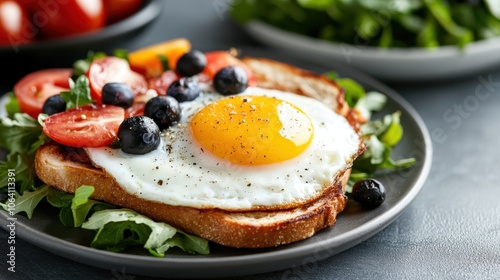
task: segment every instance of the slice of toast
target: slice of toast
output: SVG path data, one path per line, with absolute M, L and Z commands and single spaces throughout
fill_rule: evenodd
M 293 209 L 282 210 L 234 212 L 217 209 L 199 209 L 181 206 L 173 206 L 154 201 L 145 200 L 128 193 L 109 175 L 103 170 L 95 167 L 82 149 L 69 148 L 52 142 L 43 146 L 38 150 L 35 161 L 35 166 L 38 177 L 47 184 L 66 192 L 73 193 L 80 185 L 92 185 L 95 189 L 92 198 L 135 210 L 155 220 L 165 222 L 184 231 L 226 246 L 241 248 L 262 248 L 286 244 L 310 237 L 320 230 L 335 225 L 337 215 L 345 208 L 347 198 L 344 193 L 350 171 L 349 166 L 333 180 L 335 184 L 328 188 L 319 198 Z M 359 124 L 344 100 L 342 90 L 333 82 L 321 76 L 281 63 L 267 59 L 245 58 L 244 61 L 257 76 L 258 86 L 267 88 L 284 90 L 323 100 L 337 112 L 347 117 L 352 126 L 357 129 Z M 364 145 L 360 145 L 358 155 L 364 151 Z

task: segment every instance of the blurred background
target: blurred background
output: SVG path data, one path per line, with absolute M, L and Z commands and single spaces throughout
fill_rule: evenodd
M 219 37 L 226 46 L 242 45 L 266 45 L 320 63 L 336 61 L 347 64 L 385 81 L 417 81 L 455 78 L 500 65 L 500 6 L 496 0 L 414 0 L 410 1 L 388 0 L 383 1 L 349 0 L 282 0 L 278 1 L 256 0 L 215 0 L 202 4 L 192 1 L 192 8 L 185 8 L 176 1 L 131 0 L 1 0 L 0 5 L 0 57 L 4 66 L 9 69 L 4 79 L 4 84 L 36 69 L 51 67 L 69 67 L 77 59 L 86 57 L 89 50 L 111 52 L 118 47 L 132 50 L 154 43 L 178 37 L 186 37 L 200 49 L 218 48 Z M 152 23 L 159 18 L 169 17 L 170 26 Z M 197 12 L 195 17 L 188 21 L 184 19 L 202 6 L 206 13 Z M 230 39 L 223 35 L 230 31 L 234 38 Z M 209 33 L 212 40 L 204 40 Z M 176 23 L 184 25 L 180 29 Z

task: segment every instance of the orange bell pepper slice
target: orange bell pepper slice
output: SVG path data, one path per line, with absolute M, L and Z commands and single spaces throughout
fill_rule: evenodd
M 131 69 L 144 75 L 149 78 L 158 76 L 168 69 L 165 69 L 164 64 L 164 58 L 168 59 L 168 65 L 171 69 L 175 69 L 177 61 L 180 57 L 191 49 L 191 44 L 186 38 L 178 38 L 145 47 L 129 53 L 128 57 Z

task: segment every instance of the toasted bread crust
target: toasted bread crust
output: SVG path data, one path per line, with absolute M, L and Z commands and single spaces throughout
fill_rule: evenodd
M 336 220 L 336 215 L 344 209 L 347 200 L 343 190 L 349 171 L 344 174 L 342 183 L 330 188 L 323 196 L 315 201 L 292 210 L 279 211 L 233 212 L 224 211 L 219 209 L 198 209 L 190 207 L 166 205 L 158 202 L 145 200 L 130 194 L 117 184 L 115 180 L 105 172 L 89 164 L 81 150 L 65 147 L 51 141 L 39 148 L 35 160 L 35 168 L 40 179 L 46 183 L 64 192 L 73 193 L 80 185 L 92 185 L 95 189 L 92 198 L 135 210 L 155 220 L 165 222 L 173 226 L 188 232 L 226 246 L 234 247 L 257 248 L 270 247 L 289 243 L 309 237 L 321 229 L 333 225 Z
M 320 230 L 335 225 L 336 217 L 346 206 L 347 198 L 344 193 L 350 172 L 349 168 L 335 180 L 336 184 L 330 187 L 319 197 L 314 200 L 293 209 L 244 212 L 231 212 L 218 209 L 199 209 L 182 206 L 173 206 L 154 201 L 149 201 L 129 194 L 109 175 L 105 171 L 93 166 L 88 157 L 81 149 L 68 148 L 52 142 L 39 147 L 35 159 L 35 166 L 38 177 L 47 184 L 65 192 L 73 193 L 80 185 L 92 185 L 95 189 L 92 198 L 135 210 L 155 220 L 165 222 L 184 231 L 226 246 L 241 248 L 262 248 L 286 244 L 310 237 Z M 252 58 L 242 59 L 256 75 L 258 86 L 265 88 L 282 90 L 312 97 L 321 100 L 338 113 L 346 117 L 350 124 L 359 134 L 359 118 L 346 104 L 342 89 L 330 80 L 324 77 L 289 65 L 266 59 Z M 358 155 L 362 153 L 365 148 L 364 144 L 360 144 Z

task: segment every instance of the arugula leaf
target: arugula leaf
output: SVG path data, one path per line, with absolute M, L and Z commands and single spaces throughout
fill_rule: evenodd
M 22 152 L 30 153 L 36 151 L 40 145 L 39 141 L 43 132 L 40 124 L 35 119 L 24 113 L 15 113 L 12 119 L 8 118 L 2 118 L 0 121 L 0 138 L 0 147 L 1 147 L 12 153 L 24 153 Z
M 91 247 L 115 252 L 120 252 L 131 246 L 144 244 L 147 240 L 152 231 L 150 227 L 144 224 L 138 224 L 132 221 L 123 221 L 121 222 L 109 222 L 99 229 L 91 244 Z
M 75 194 L 73 200 L 72 198 L 71 209 L 74 222 L 74 227 L 80 227 L 85 220 L 89 212 L 94 205 L 101 202 L 93 200 L 88 199 L 94 193 L 94 187 L 84 185 L 80 187 L 75 191 Z
M 43 133 L 41 125 L 27 114 L 19 113 L 15 113 L 12 118 L 5 117 L 0 120 L 0 135 L 3 135 L 0 139 L 0 147 L 6 150 L 8 153 L 5 161 L 0 161 L 0 188 L 7 186 L 7 174 L 9 169 L 15 170 L 16 178 L 16 183 L 20 185 L 19 193 L 22 194 L 27 190 L 32 190 L 35 186 L 35 180 L 36 176 L 33 163 L 36 150 L 43 144 L 51 140 Z
M 86 76 L 82 75 L 77 78 L 75 83 L 71 78 L 69 81 L 70 91 L 64 91 L 60 93 L 61 96 L 66 103 L 66 110 L 94 103 L 94 101 L 91 97 L 90 92 L 89 81 Z
M 25 212 L 28 218 L 32 219 L 31 218 L 34 210 L 41 200 L 47 195 L 49 190 L 49 186 L 45 185 L 44 186 L 34 191 L 26 192 L 22 195 L 19 195 L 16 191 L 15 196 L 15 209 L 13 209 L 13 213 L 8 213 L 12 215 L 22 212 Z M 0 206 L 6 211 L 8 211 L 8 205 L 0 202 Z
M 12 119 L 15 113 L 20 113 L 19 103 L 13 91 L 10 92 L 6 93 L 6 98 L 8 98 L 8 102 L 5 104 L 5 108 L 7 113 L 7 116 Z
M 113 208 L 115 206 L 95 200 L 89 199 L 95 190 L 93 186 L 83 185 L 76 189 L 75 194 L 70 194 L 51 188 L 47 195 L 47 201 L 53 206 L 61 209 L 59 215 L 60 221 L 66 226 L 80 227 L 87 217 L 90 212 L 95 212 L 100 210 Z
M 463 47 L 467 44 L 473 41 L 473 33 L 469 30 L 458 25 L 453 20 L 449 10 L 444 3 L 440 0 L 423 0 L 430 12 L 435 18 L 440 25 L 451 35 L 456 38 L 456 44 L 461 47 Z
M 115 49 L 113 52 L 113 56 L 120 58 L 121 58 L 128 61 L 128 50 L 124 49 Z
M 50 188 L 46 198 L 47 201 L 53 206 L 61 209 L 59 213 L 59 218 L 62 224 L 69 227 L 74 226 L 74 221 L 73 214 L 71 210 L 71 206 L 72 200 L 74 196 L 73 194 L 63 192 L 53 188 Z
M 323 10 L 327 8 L 336 2 L 335 0 L 297 0 L 298 4 L 303 7 L 308 8 L 320 10 Z
M 137 245 L 140 240 L 144 247 L 149 250 L 154 256 L 164 256 L 165 251 L 172 246 L 176 246 L 188 252 L 194 253 L 209 254 L 208 241 L 194 236 L 188 235 L 179 231 L 171 226 L 161 222 L 155 222 L 147 217 L 129 209 L 112 209 L 110 210 L 104 210 L 94 213 L 87 221 L 83 223 L 82 228 L 94 230 L 99 230 L 92 243 L 92 247 L 99 246 L 99 248 L 112 248 L 118 250 L 122 250 L 126 248 L 120 245 L 123 240 L 127 244 Z M 151 229 L 147 239 L 139 234 L 144 234 L 145 230 L 131 224 L 131 222 L 141 225 L 145 225 Z M 134 238 L 128 241 L 130 234 L 124 235 L 128 231 L 132 231 Z M 170 240 L 178 234 L 187 235 L 183 237 L 178 237 L 174 240 Z M 113 232 L 119 233 L 114 235 Z M 127 224 L 123 225 L 124 221 Z
M 359 173 L 367 174 L 365 175 L 368 176 L 363 178 L 368 178 L 373 176 L 375 172 L 381 171 L 386 169 L 403 168 L 409 168 L 416 162 L 415 158 L 411 158 L 396 160 L 398 161 L 392 159 L 391 156 L 392 147 L 389 145 L 380 141 L 376 135 L 372 135 L 366 137 L 365 143 L 367 144 L 367 148 L 365 152 L 358 158 L 354 161 L 353 168 L 353 173 L 360 177 Z
M 435 19 L 429 16 L 425 20 L 423 24 L 423 28 L 417 33 L 416 40 L 417 46 L 431 49 L 439 46 L 439 44 L 437 36 L 438 31 L 437 33 L 436 23 Z
M 170 239 L 166 240 L 164 244 L 156 249 L 149 249 L 150 253 L 156 256 L 163 257 L 165 253 L 169 248 L 176 247 L 180 248 L 189 253 L 194 254 L 198 253 L 201 254 L 209 254 L 210 252 L 206 240 L 183 232 L 178 230 L 176 235 L 175 235 Z
M 349 78 L 341 78 L 335 71 L 331 71 L 323 74 L 328 78 L 334 81 L 341 87 L 344 89 L 344 98 L 350 107 L 354 107 L 357 102 L 366 95 L 365 90 L 360 84 L 353 80 Z
M 401 112 L 397 111 L 392 114 L 385 115 L 382 119 L 374 120 L 367 123 L 362 126 L 361 130 L 363 134 L 369 136 L 374 135 L 378 137 L 383 143 L 388 145 L 392 147 L 396 145 L 400 140 L 403 133 L 403 129 L 400 123 L 400 118 Z
M 391 115 L 387 115 L 383 118 L 383 122 L 386 127 L 386 129 L 381 133 L 379 137 L 381 142 L 391 147 L 395 146 L 399 142 L 403 135 L 403 129 L 400 123 L 400 118 L 401 112 L 397 111 Z
M 34 166 L 33 167 L 34 156 L 33 154 L 21 153 L 12 153 L 7 156 L 7 161 L 3 162 L 0 162 L 0 188 L 5 188 L 8 184 L 8 176 L 9 170 L 14 170 L 16 183 L 19 187 L 19 192 L 22 194 L 27 191 L 35 189 L 35 180 L 36 176 Z
M 49 203 L 53 206 L 59 208 L 66 207 L 70 205 L 71 205 L 74 195 L 72 194 L 60 191 L 54 188 L 50 188 L 46 198 Z
M 393 38 L 392 34 L 392 27 L 389 25 L 388 25 L 383 28 L 381 37 L 379 43 L 379 47 L 384 48 L 388 48 L 393 44 L 392 42 Z
M 378 92 L 369 92 L 362 97 L 358 99 L 354 106 L 354 107 L 364 118 L 368 120 L 371 118 L 371 114 L 372 112 L 381 110 L 384 106 L 386 104 L 387 98 L 386 96 Z

